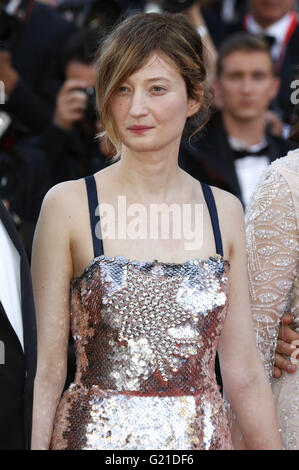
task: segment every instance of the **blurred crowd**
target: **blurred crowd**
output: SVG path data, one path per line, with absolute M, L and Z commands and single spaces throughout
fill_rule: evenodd
M 4 96 L 0 106 L 0 198 L 9 210 L 18 230 L 30 260 L 33 234 L 44 195 L 55 184 L 67 180 L 80 178 L 97 171 L 112 163 L 114 148 L 110 143 L 95 137 L 101 132 L 101 119 L 95 108 L 96 65 L 93 59 L 94 53 L 107 33 L 120 19 L 139 11 L 156 12 L 185 13 L 196 28 L 204 43 L 208 68 L 208 84 L 214 93 L 209 110 L 209 121 L 198 137 L 182 140 L 179 158 L 179 165 L 197 179 L 229 191 L 239 197 L 245 208 L 261 174 L 271 161 L 283 156 L 290 150 L 296 147 L 290 134 L 294 106 L 299 99 L 298 65 L 299 61 L 299 2 L 292 0 L 158 0 L 154 1 L 130 0 L 0 0 L 0 80 L 4 85 Z

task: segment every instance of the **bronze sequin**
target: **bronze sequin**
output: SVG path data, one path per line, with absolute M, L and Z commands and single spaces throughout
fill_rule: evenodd
M 147 449 L 232 449 L 224 402 L 218 389 L 214 371 L 216 351 L 222 327 L 226 317 L 229 263 L 218 255 L 205 260 L 192 260 L 182 264 L 132 261 L 120 256 L 110 258 L 103 255 L 94 259 L 81 276 L 74 279 L 71 285 L 71 309 L 72 331 L 75 342 L 77 358 L 77 369 L 75 381 L 63 395 L 57 411 L 51 445 L 51 449 L 124 449 L 128 450 Z

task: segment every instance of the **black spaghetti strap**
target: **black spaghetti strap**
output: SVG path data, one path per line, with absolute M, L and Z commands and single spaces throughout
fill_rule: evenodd
M 217 210 L 213 194 L 211 189 L 209 185 L 206 184 L 201 182 L 201 184 L 203 192 L 209 211 L 212 224 L 215 241 L 216 249 L 216 253 L 221 255 L 222 257 L 223 255 L 223 248 L 221 234 L 219 226 L 219 222 L 218 217 Z
M 99 204 L 98 201 L 97 189 L 95 179 L 93 175 L 85 177 L 88 198 L 90 218 L 90 222 L 93 242 L 94 253 L 94 257 L 99 257 L 97 256 L 103 255 L 103 248 L 101 232 L 100 221 L 100 216 L 95 214 Z

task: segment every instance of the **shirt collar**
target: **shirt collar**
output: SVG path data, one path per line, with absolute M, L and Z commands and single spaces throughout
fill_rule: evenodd
M 247 31 L 254 34 L 261 34 L 275 37 L 275 40 L 280 43 L 283 41 L 287 33 L 288 28 L 292 18 L 292 12 L 287 12 L 284 16 L 274 23 L 268 27 L 264 29 L 258 24 L 251 14 L 248 15 L 247 26 Z
M 231 136 L 228 136 L 229 143 L 232 149 L 235 150 L 247 150 L 251 152 L 257 152 L 268 145 L 266 137 L 263 138 L 262 141 L 256 144 L 249 146 L 245 144 L 241 141 Z

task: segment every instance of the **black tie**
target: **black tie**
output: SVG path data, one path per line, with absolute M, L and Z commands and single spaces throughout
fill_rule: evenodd
M 247 149 L 240 149 L 238 150 L 232 149 L 233 154 L 233 158 L 234 160 L 250 156 L 256 157 L 259 156 L 267 156 L 268 152 L 268 146 L 266 146 L 255 152 L 251 151 Z
M 276 39 L 274 36 L 267 35 L 263 35 L 262 38 L 265 40 L 269 47 L 269 49 L 271 49 Z

